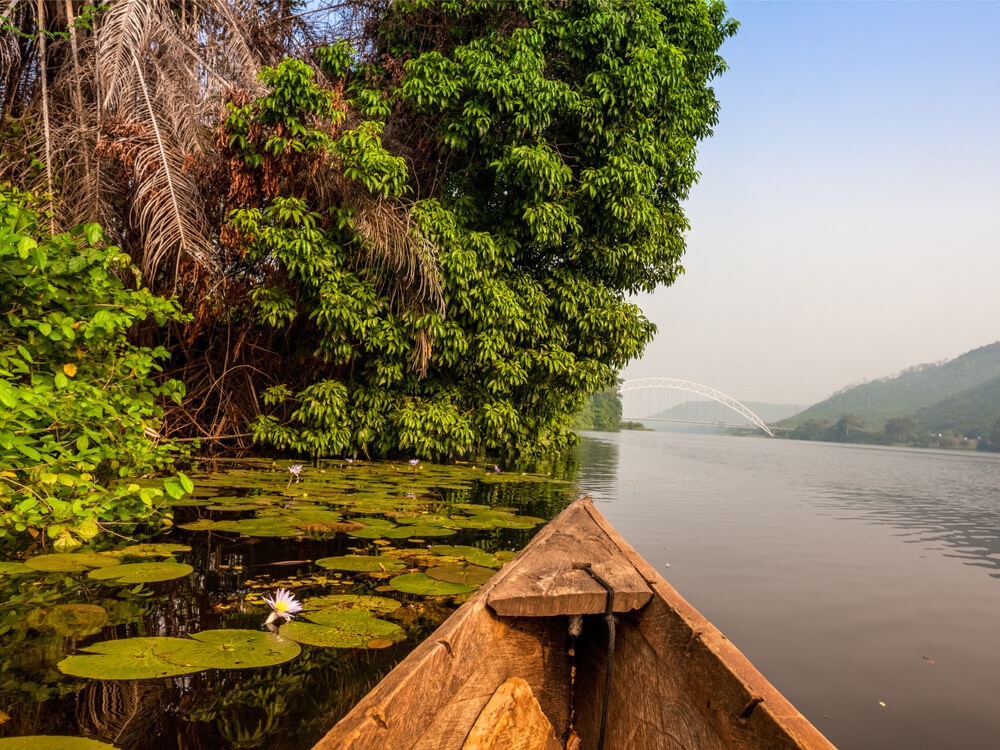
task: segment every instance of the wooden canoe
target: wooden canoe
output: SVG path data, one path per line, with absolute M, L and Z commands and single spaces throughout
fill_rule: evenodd
M 690 605 L 612 528 L 587 497 L 576 501 L 543 528 L 526 547 L 389 674 L 315 746 L 314 750 L 558 750 L 597 750 L 606 695 L 605 750 L 786 748 L 827 749 L 834 747 L 750 663 L 735 646 Z M 615 629 L 610 691 L 605 690 L 608 667 L 607 591 L 597 578 L 611 586 Z M 568 634 L 572 622 L 583 625 L 578 637 Z

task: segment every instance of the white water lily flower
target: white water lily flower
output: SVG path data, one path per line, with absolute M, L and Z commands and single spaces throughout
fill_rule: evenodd
M 302 611 L 303 608 L 301 604 L 289 590 L 283 588 L 279 588 L 273 597 L 263 596 L 264 600 L 272 609 L 265 624 L 269 624 L 282 617 L 286 622 L 294 618 L 295 614 Z

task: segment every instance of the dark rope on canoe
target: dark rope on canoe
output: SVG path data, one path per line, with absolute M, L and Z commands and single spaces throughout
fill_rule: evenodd
M 614 593 L 613 587 L 593 569 L 590 563 L 576 563 L 574 567 L 585 571 L 599 584 L 605 589 L 607 593 L 604 617 L 607 625 L 609 641 L 607 651 L 605 685 L 597 750 L 603 750 L 607 716 L 612 685 L 615 641 L 615 618 L 613 613 Z

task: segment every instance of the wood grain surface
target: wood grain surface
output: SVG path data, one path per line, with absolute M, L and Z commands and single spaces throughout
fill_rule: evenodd
M 557 739 L 552 725 L 542 711 L 527 682 L 518 676 L 504 682 L 492 696 L 476 720 L 461 750 L 563 750 L 561 742 Z

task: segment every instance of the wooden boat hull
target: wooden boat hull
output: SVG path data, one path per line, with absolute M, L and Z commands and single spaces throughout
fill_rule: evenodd
M 777 691 L 723 635 L 681 597 L 601 516 L 587 497 L 571 505 L 539 532 L 529 545 L 407 657 L 315 746 L 315 750 L 371 749 L 416 750 L 470 750 L 474 748 L 598 748 L 609 646 L 604 614 L 608 593 L 581 565 L 588 564 L 611 585 L 617 622 L 604 749 L 779 748 L 825 749 L 834 747 Z M 582 632 L 575 640 L 569 636 L 570 620 L 582 616 Z

